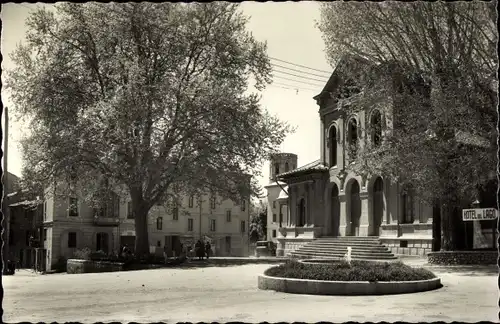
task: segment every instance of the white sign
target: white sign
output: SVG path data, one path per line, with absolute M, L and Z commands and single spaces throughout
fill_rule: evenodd
M 498 216 L 498 211 L 494 208 L 484 208 L 482 209 L 463 209 L 462 211 L 463 221 L 470 221 L 489 220 L 493 220 L 497 218 Z

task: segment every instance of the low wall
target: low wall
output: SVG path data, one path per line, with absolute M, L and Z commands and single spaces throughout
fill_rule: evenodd
M 497 264 L 498 255 L 498 251 L 437 251 L 428 253 L 428 264 L 447 265 L 471 265 L 469 264 L 488 265 Z
M 124 265 L 123 263 L 104 261 L 95 261 L 75 259 L 67 259 L 67 274 L 92 273 L 105 272 L 124 271 Z
M 288 293 L 319 295 L 376 295 L 395 294 L 412 293 L 433 290 L 441 287 L 440 277 L 427 280 L 416 281 L 382 282 L 370 282 L 354 281 L 350 282 L 340 281 L 328 281 L 301 279 L 297 279 L 274 277 L 263 275 L 258 276 L 258 288 L 262 290 L 273 290 Z

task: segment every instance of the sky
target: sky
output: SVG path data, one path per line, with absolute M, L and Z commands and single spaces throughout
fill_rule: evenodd
M 257 40 L 267 42 L 269 56 L 275 70 L 272 84 L 260 93 L 262 106 L 270 112 L 296 128 L 296 132 L 288 136 L 281 147 L 281 152 L 298 154 L 298 166 L 306 164 L 319 158 L 320 150 L 319 140 L 320 132 L 320 122 L 317 103 L 312 98 L 321 91 L 332 70 L 327 61 L 324 50 L 324 45 L 320 32 L 314 24 L 320 18 L 318 2 L 268 2 L 262 3 L 249 1 L 241 3 L 240 8 L 245 15 L 250 17 L 247 27 Z M 2 69 L 11 69 L 16 68 L 9 55 L 24 38 L 26 32 L 25 21 L 31 11 L 41 6 L 49 7 L 52 5 L 23 3 L 21 4 L 2 4 L 1 18 L 3 23 L 1 46 L 3 58 Z M 8 98 L 8 93 L 2 88 L 2 98 L 4 106 L 9 106 L 9 136 L 8 171 L 21 177 L 22 157 L 19 147 L 19 141 L 25 133 L 23 125 L 12 117 L 15 108 Z M 269 182 L 269 163 L 265 163 L 262 170 L 263 175 L 258 178 L 260 184 L 265 187 Z M 2 113 L 2 130 L 4 125 L 4 117 Z

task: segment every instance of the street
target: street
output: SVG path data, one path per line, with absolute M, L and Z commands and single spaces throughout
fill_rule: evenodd
M 94 322 L 98 321 L 145 322 L 163 321 L 168 322 L 188 321 L 221 322 L 234 321 L 257 322 L 287 322 L 300 321 L 307 322 L 330 321 L 334 322 L 355 321 L 389 321 L 427 322 L 434 321 L 462 321 L 466 322 L 489 321 L 498 322 L 498 302 L 497 272 L 495 267 L 454 270 L 432 268 L 442 279 L 444 287 L 434 291 L 412 294 L 360 297 L 295 295 L 257 290 L 257 276 L 271 265 L 260 264 L 182 269 L 167 269 L 76 275 L 61 274 L 37 275 L 23 269 L 15 275 L 4 277 L 4 322 L 44 322 L 59 321 Z

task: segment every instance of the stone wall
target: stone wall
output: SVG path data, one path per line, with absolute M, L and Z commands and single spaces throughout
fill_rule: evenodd
M 116 262 L 96 261 L 84 260 L 72 259 L 67 260 L 67 274 L 88 273 L 107 272 L 122 271 L 125 264 Z
M 432 251 L 432 239 L 417 239 L 391 238 L 391 239 L 380 237 L 381 243 L 389 248 L 393 254 L 398 255 L 405 255 L 424 256 L 428 253 Z M 406 242 L 406 244 L 401 244 L 402 242 Z
M 451 265 L 464 265 L 473 264 L 484 265 L 497 264 L 498 256 L 498 251 L 440 251 L 436 252 L 430 252 L 428 255 L 428 261 L 430 264 Z

